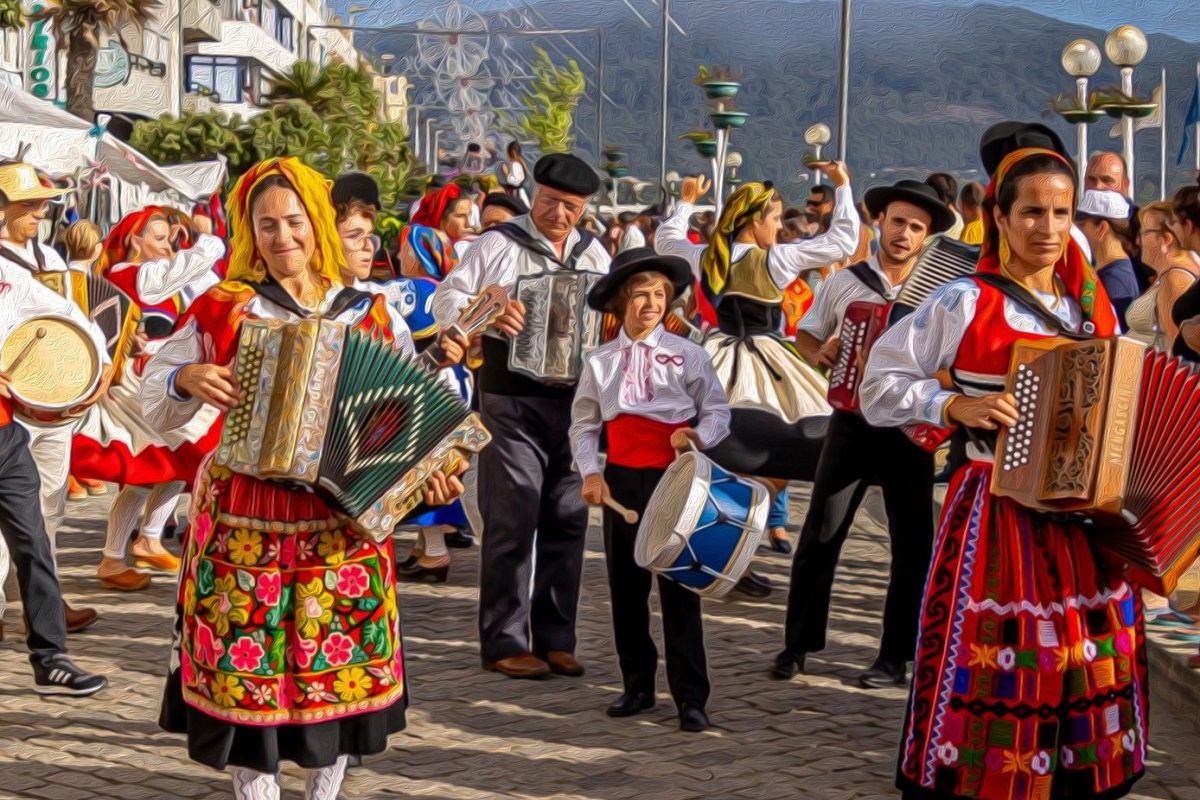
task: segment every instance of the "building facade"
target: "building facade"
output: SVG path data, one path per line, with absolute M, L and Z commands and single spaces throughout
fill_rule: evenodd
M 325 26 L 341 24 L 320 0 L 166 0 L 156 19 L 143 30 L 127 30 L 103 40 L 96 72 L 94 103 L 97 113 L 108 116 L 108 130 L 126 139 L 136 121 L 192 111 L 216 110 L 228 116 L 252 117 L 264 110 L 272 79 L 287 74 L 299 59 L 325 65 L 336 59 L 356 66 L 360 59 L 348 32 Z M 0 31 L 0 81 L 61 105 L 65 102 L 65 53 L 56 48 L 53 34 L 46 23 L 30 23 L 23 31 Z M 377 87 L 384 96 L 383 112 L 389 119 L 402 120 L 407 110 L 407 81 L 401 76 L 374 75 Z M 44 0 L 33 0 L 29 9 L 36 12 Z

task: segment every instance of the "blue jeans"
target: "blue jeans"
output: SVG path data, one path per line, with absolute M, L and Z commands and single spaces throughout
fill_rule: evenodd
M 768 529 L 772 529 L 786 526 L 788 522 L 787 499 L 787 489 L 785 488 L 778 493 L 774 501 L 769 514 L 767 522 Z

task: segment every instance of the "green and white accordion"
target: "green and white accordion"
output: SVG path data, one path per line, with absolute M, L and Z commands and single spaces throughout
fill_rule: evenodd
M 306 486 L 380 542 L 390 536 L 395 526 L 424 500 L 423 487 L 434 470 L 454 470 L 489 443 L 491 437 L 461 398 L 419 361 L 408 358 L 387 341 L 341 322 L 310 319 L 296 323 L 255 319 L 243 323 L 234 368 L 244 399 L 226 414 L 214 464 L 256 478 Z

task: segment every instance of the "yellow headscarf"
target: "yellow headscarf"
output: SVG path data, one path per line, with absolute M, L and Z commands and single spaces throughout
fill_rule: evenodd
M 732 240 L 739 230 L 767 209 L 776 196 L 775 190 L 760 183 L 747 183 L 737 190 L 727 200 L 701 261 L 702 275 L 702 285 L 710 302 L 715 302 L 725 287 L 731 267 Z
M 273 176 L 282 176 L 297 194 L 309 218 L 313 230 L 315 249 L 310 268 L 332 286 L 342 286 L 342 274 L 346 267 L 344 253 L 336 225 L 335 213 L 330 194 L 332 182 L 294 157 L 271 159 L 257 163 L 239 178 L 230 195 L 229 206 L 232 233 L 231 250 L 227 280 L 258 284 L 266 279 L 267 268 L 255 245 L 249 205 L 250 194 L 265 180 Z

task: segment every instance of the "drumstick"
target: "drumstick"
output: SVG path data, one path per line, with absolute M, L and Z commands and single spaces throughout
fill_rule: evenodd
M 35 343 L 46 336 L 46 329 L 40 326 L 35 332 L 34 338 L 25 344 L 15 357 L 12 364 L 5 369 L 6 372 L 11 373 L 15 372 L 20 365 L 30 352 Z
M 603 503 L 623 517 L 626 524 L 637 524 L 639 517 L 638 513 L 627 508 L 615 501 L 608 493 L 603 494 Z

